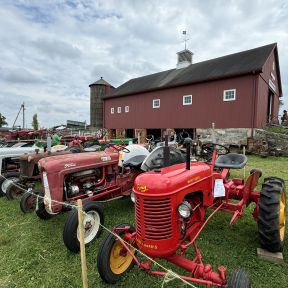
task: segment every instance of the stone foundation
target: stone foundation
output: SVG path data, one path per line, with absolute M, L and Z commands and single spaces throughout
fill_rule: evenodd
M 268 145 L 269 154 L 273 154 L 274 153 L 278 154 L 278 151 L 281 155 L 286 156 L 288 156 L 288 135 L 271 132 L 260 129 L 255 129 L 254 138 L 255 140 L 262 141 L 266 142 Z
M 247 145 L 247 138 L 251 136 L 251 129 L 249 128 L 236 128 L 218 129 L 214 129 L 210 128 L 208 129 L 196 129 L 196 135 L 200 135 L 200 139 L 202 143 L 210 142 L 217 143 L 223 145 L 238 145 L 240 146 Z

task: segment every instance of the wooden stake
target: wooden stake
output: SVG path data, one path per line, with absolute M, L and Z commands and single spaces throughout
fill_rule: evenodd
M 246 168 L 245 170 L 246 166 L 244 166 L 243 171 L 243 175 L 244 173 L 243 178 L 245 181 L 246 173 Z M 244 145 L 243 147 L 243 153 L 244 157 L 246 153 L 246 149 Z
M 81 260 L 82 274 L 83 288 L 88 288 L 87 268 L 86 261 L 85 247 L 84 238 L 84 234 L 83 217 L 82 204 L 82 200 L 80 199 L 77 200 L 78 212 L 78 225 L 80 240 L 80 248 Z

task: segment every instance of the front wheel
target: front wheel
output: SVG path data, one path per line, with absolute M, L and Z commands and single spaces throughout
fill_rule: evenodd
M 271 177 L 265 179 L 263 184 L 261 194 L 260 192 L 259 207 L 258 230 L 260 243 L 263 248 L 271 252 L 278 252 L 283 250 L 284 239 L 285 233 L 286 211 L 286 196 L 284 182 L 281 178 Z
M 113 284 L 117 282 L 126 273 L 133 267 L 134 263 L 132 255 L 126 250 L 118 239 L 113 234 L 109 233 L 105 237 L 102 242 L 99 249 L 97 259 L 97 267 L 101 278 L 107 283 Z M 131 233 L 136 230 L 128 224 L 120 224 L 114 228 L 122 228 L 129 226 L 130 228 L 129 232 Z M 117 234 L 120 236 L 126 232 L 121 231 Z M 130 246 L 131 251 L 135 254 L 135 249 Z
M 35 189 L 31 189 L 33 190 L 28 191 L 22 195 L 20 202 L 20 208 L 23 213 L 30 213 L 34 211 L 35 211 L 37 199 L 37 196 L 41 191 Z
M 20 174 L 17 172 L 9 172 L 11 173 L 7 173 L 2 176 L 1 174 L 0 177 L 0 197 L 6 195 L 6 191 L 8 187 L 14 183 L 15 183 L 19 182 L 20 178 L 19 180 Z
M 104 213 L 103 209 L 100 204 L 93 201 L 89 201 L 84 203 L 83 208 L 84 213 L 83 217 L 84 235 L 84 241 L 85 245 L 87 245 L 94 241 L 97 237 L 98 238 L 102 230 L 102 226 L 100 226 L 104 224 Z M 78 213 L 77 209 L 73 209 L 68 215 L 64 226 L 63 233 L 63 240 L 65 245 L 70 251 L 75 253 L 79 252 L 80 248 L 80 237 L 78 225 Z
M 52 218 L 53 216 L 47 212 L 45 207 L 44 200 L 44 194 L 42 191 L 40 194 L 39 192 L 39 197 L 36 198 L 38 198 L 36 204 L 36 214 L 40 219 L 44 220 L 48 220 Z
M 228 286 L 228 288 L 250 288 L 251 286 L 251 281 L 247 273 L 243 271 L 240 269 L 235 269 L 233 273 L 229 283 Z

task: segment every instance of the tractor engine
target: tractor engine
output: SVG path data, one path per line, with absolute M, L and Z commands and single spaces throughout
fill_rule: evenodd
M 95 169 L 91 169 L 78 172 L 71 174 L 66 176 L 64 182 L 64 188 L 66 196 L 66 199 L 71 198 L 79 194 L 87 194 L 88 196 L 92 196 L 96 189 L 103 186 L 98 186 L 104 181 L 101 181 L 103 173 L 102 169 L 98 168 Z

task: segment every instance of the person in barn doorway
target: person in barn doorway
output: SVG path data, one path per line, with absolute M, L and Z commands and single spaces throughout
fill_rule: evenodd
M 287 110 L 284 110 L 283 112 L 283 116 L 281 118 L 281 124 L 287 126 L 288 124 L 288 115 Z

